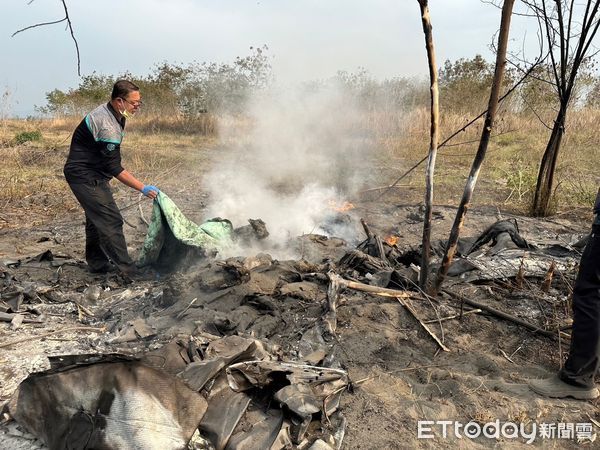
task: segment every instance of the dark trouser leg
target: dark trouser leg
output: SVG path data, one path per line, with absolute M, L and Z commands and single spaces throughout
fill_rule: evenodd
M 122 229 L 123 223 L 121 215 L 113 198 L 108 182 L 97 182 L 99 183 L 70 184 L 71 189 L 84 210 L 86 215 L 86 234 L 88 230 L 92 232 L 91 239 L 96 231 L 98 238 L 98 246 L 89 243 L 92 253 L 97 255 L 98 247 L 123 272 L 130 272 L 136 269 L 128 253 L 126 244 Z M 86 243 L 86 258 L 88 245 Z M 87 226 L 88 221 L 92 226 Z
M 569 357 L 559 375 L 562 380 L 570 384 L 585 387 L 594 387 L 594 377 L 600 366 L 600 225 L 593 225 L 592 233 L 583 253 L 573 295 L 573 327 Z
M 109 259 L 100 244 L 100 235 L 93 223 L 86 214 L 86 223 L 85 227 L 86 235 L 86 242 L 85 257 L 89 267 L 92 272 L 99 271 L 108 267 Z

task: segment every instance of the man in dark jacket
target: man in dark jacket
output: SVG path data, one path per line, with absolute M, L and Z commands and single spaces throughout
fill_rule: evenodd
M 573 326 L 569 356 L 563 368 L 554 377 L 540 380 L 534 380 L 529 383 L 531 389 L 539 394 L 555 398 L 573 397 L 577 399 L 594 399 L 600 396 L 599 390 L 596 386 L 594 378 L 600 366 L 600 191 L 599 189 L 594 209 L 595 216 L 590 237 L 582 255 L 578 274 L 573 293 Z
M 130 276 L 136 273 L 136 268 L 128 253 L 127 247 L 123 233 L 123 219 L 113 197 L 109 182 L 114 177 L 126 185 L 141 192 L 153 200 L 160 192 L 155 186 L 145 185 L 122 167 L 120 147 L 124 134 L 126 119 L 134 115 L 142 105 L 139 89 L 135 84 L 125 80 L 115 82 L 110 101 L 97 107 L 86 116 L 74 131 L 67 161 L 64 167 L 64 174 L 70 187 L 85 213 L 86 221 L 86 260 L 91 273 L 106 273 L 114 266 L 125 275 Z

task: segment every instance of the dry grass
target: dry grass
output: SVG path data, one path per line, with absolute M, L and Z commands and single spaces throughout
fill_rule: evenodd
M 43 208 L 55 215 L 76 206 L 66 187 L 62 173 L 72 132 L 80 118 L 61 118 L 50 120 L 0 120 L 0 147 L 4 162 L 0 167 L 0 206 L 5 211 L 9 208 Z M 535 117 L 501 113 L 477 187 L 473 203 L 493 205 L 518 212 L 526 212 L 535 183 L 538 166 L 549 132 Z M 168 174 L 172 177 L 195 165 L 203 150 L 216 145 L 216 118 L 207 116 L 191 122 L 175 118 L 156 119 L 142 116 L 130 122 L 124 147 L 124 165 L 142 180 L 155 180 Z M 575 209 L 587 210 L 593 202 L 599 181 L 600 165 L 597 155 L 600 139 L 595 126 L 600 119 L 600 112 L 595 110 L 580 110 L 571 113 L 557 169 L 555 207 L 558 212 L 568 212 Z M 371 113 L 362 124 L 378 141 L 381 185 L 393 181 L 427 153 L 429 138 L 429 113 L 425 108 L 393 114 Z M 440 150 L 436 170 L 435 202 L 441 204 L 458 204 L 471 162 L 477 148 L 481 127 L 481 119 Z M 470 120 L 467 116 L 445 113 L 440 124 L 442 140 Z M 413 188 L 411 201 L 421 201 L 424 166 L 402 181 Z M 18 133 L 40 131 L 42 140 L 15 145 L 15 137 Z M 240 120 L 240 129 L 253 125 Z
M 3 163 L 0 167 L 0 227 L 11 226 L 36 225 L 60 217 L 67 211 L 76 211 L 78 207 L 66 184 L 62 171 L 67 155 L 72 133 L 81 118 L 61 118 L 49 120 L 0 120 L 0 151 L 3 157 Z M 177 132 L 174 123 L 172 131 L 150 132 L 151 126 L 144 120 L 136 121 L 128 128 L 123 153 L 123 165 L 142 180 L 159 183 L 154 180 L 164 180 L 165 175 L 174 176 L 177 172 L 192 167 L 203 151 L 214 143 L 215 138 L 206 136 L 201 133 L 195 134 Z M 42 134 L 42 140 L 26 142 L 17 146 L 15 138 L 20 133 L 38 131 Z M 32 222 L 21 222 L 28 213 L 34 218 Z
M 64 183 L 62 176 L 62 163 L 66 155 L 70 134 L 48 122 L 44 121 L 2 120 L 0 124 L 0 150 L 3 155 L 3 163 L 0 167 L 0 205 L 5 209 L 13 202 L 23 202 L 39 194 L 59 192 Z M 41 140 L 33 142 L 27 142 L 17 146 L 14 138 L 20 133 L 38 131 L 43 135 Z
M 539 164 L 550 132 L 535 116 L 509 114 L 505 112 L 500 114 L 479 179 L 474 200 L 477 204 L 495 205 L 523 213 L 527 212 L 535 185 Z M 600 118 L 600 110 L 579 110 L 571 113 L 557 166 L 556 175 L 554 206 L 557 212 L 567 212 L 574 209 L 589 209 L 595 197 L 600 179 L 600 162 L 597 156 L 600 137 L 594 130 Z M 473 157 L 477 149 L 483 120 L 481 119 L 440 149 L 436 166 L 436 203 L 447 204 L 456 204 L 460 198 Z M 379 129 L 395 129 L 397 134 L 383 135 L 381 141 L 384 157 L 404 160 L 403 166 L 410 167 L 426 155 L 429 144 L 429 112 L 425 109 L 414 111 L 398 119 L 398 123 L 379 123 Z M 441 121 L 441 141 L 467 123 L 472 118 L 446 112 Z M 419 187 L 423 184 L 423 168 L 417 170 L 405 181 Z

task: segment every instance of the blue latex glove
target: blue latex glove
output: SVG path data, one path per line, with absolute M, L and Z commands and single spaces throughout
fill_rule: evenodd
M 150 193 L 154 191 L 157 195 L 160 191 L 156 186 L 150 185 L 145 185 L 142 190 L 142 192 L 145 196 L 150 197 Z

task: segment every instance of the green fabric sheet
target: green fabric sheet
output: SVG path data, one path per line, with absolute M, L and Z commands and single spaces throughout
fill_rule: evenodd
M 206 253 L 217 253 L 231 246 L 232 242 L 233 228 L 230 221 L 223 219 L 213 219 L 199 225 L 186 218 L 177 206 L 164 192 L 160 192 L 154 202 L 151 220 L 144 243 L 139 256 L 137 265 L 141 267 L 157 263 L 168 246 L 178 245 L 193 247 L 201 250 Z

